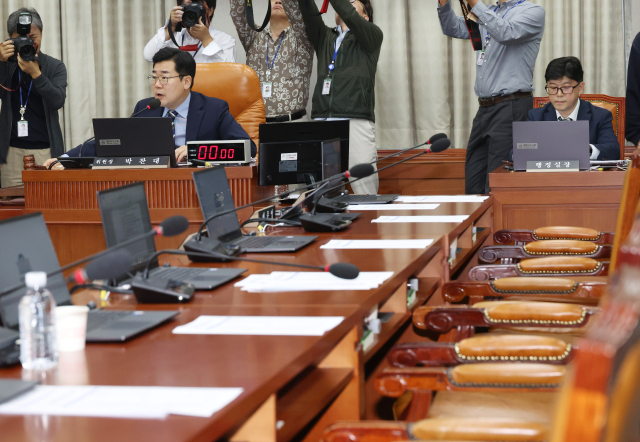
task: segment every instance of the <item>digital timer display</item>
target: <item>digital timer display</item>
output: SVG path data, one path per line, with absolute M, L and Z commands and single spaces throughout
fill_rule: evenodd
M 221 147 L 218 145 L 202 145 L 198 147 L 197 159 L 205 161 L 223 159 L 234 159 L 236 153 L 236 149 L 232 147 Z
M 210 162 L 220 164 L 234 163 L 239 164 L 248 164 L 251 160 L 251 146 L 249 140 L 235 140 L 231 141 L 195 141 L 187 143 L 188 161 L 197 160 L 196 165 L 199 162 Z

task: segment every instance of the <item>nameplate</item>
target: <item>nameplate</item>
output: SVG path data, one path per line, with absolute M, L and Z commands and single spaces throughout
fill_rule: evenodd
M 527 161 L 526 172 L 558 172 L 575 171 L 579 171 L 579 160 L 566 160 L 564 161 Z
M 166 168 L 170 167 L 170 156 L 146 156 L 144 157 L 96 157 L 94 160 L 92 169 L 114 169 L 133 168 L 138 169 L 142 168 L 146 169 L 157 168 Z

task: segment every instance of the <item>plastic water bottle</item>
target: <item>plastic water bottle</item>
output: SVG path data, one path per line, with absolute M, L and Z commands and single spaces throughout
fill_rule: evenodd
M 21 300 L 19 306 L 20 359 L 23 369 L 34 370 L 46 370 L 54 367 L 57 363 L 58 356 L 56 343 L 54 311 L 56 304 L 51 292 L 46 289 L 47 277 L 46 272 L 28 272 L 25 276 L 27 291 L 25 295 Z

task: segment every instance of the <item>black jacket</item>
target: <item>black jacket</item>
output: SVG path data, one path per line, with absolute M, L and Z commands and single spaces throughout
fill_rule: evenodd
M 626 127 L 625 131 L 626 139 L 637 146 L 640 141 L 640 32 L 636 37 L 633 43 L 630 56 L 628 70 L 626 100 Z

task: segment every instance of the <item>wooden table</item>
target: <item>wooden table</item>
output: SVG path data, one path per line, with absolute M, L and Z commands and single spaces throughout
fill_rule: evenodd
M 444 204 L 430 212 L 366 211 L 347 231 L 336 234 L 321 234 L 315 243 L 295 254 L 251 254 L 246 257 L 318 265 L 337 262 L 354 262 L 363 271 L 393 271 L 394 275 L 377 289 L 363 291 L 309 291 L 259 294 L 243 292 L 230 283 L 212 292 L 197 293 L 191 303 L 137 306 L 133 296 L 112 295 L 105 308 L 180 310 L 180 315 L 175 320 L 125 344 L 89 344 L 79 358 L 63 358 L 57 371 L 46 381 L 59 384 L 241 387 L 245 390 L 238 399 L 210 418 L 171 416 L 163 420 L 122 420 L 72 417 L 0 416 L 0 435 L 11 441 L 45 440 L 122 441 L 211 441 L 216 440 L 285 442 L 293 439 L 316 442 L 327 425 L 338 420 L 376 417 L 376 405 L 380 399 L 373 389 L 373 375 L 384 366 L 384 353 L 410 329 L 412 309 L 427 302 L 442 303 L 438 289 L 448 276 L 468 260 L 483 240 L 490 235 L 492 199 L 480 204 Z M 189 322 L 203 314 L 215 315 L 326 316 L 343 316 L 345 321 L 322 337 L 214 336 L 173 335 L 171 331 L 177 325 Z M 434 244 L 425 250 L 327 250 L 319 247 L 331 239 L 434 239 Z M 370 222 L 379 215 L 471 215 L 462 224 L 375 224 Z M 393 313 L 372 346 L 365 351 L 359 344 L 364 319 L 375 306 L 381 311 Z M 247 268 L 245 275 L 287 269 L 270 264 L 231 262 L 214 266 Z M 407 280 L 413 276 L 420 279 L 417 303 L 407 307 Z M 0 377 L 21 378 L 23 374 L 20 368 L 0 369 Z M 82 304 L 97 296 L 94 291 L 74 295 L 74 303 Z M 450 246 L 455 241 L 460 249 L 453 264 L 448 263 Z M 486 228 L 474 242 L 471 233 L 474 226 Z M 274 230 L 279 235 L 291 234 L 292 228 Z M 185 257 L 176 257 L 170 262 L 188 264 Z
M 491 193 L 494 197 L 494 232 L 503 229 L 534 229 L 538 227 L 558 225 L 582 227 L 588 227 L 601 231 L 615 231 L 625 172 L 621 171 L 582 172 L 550 172 L 546 173 L 508 172 L 500 167 L 489 175 Z

